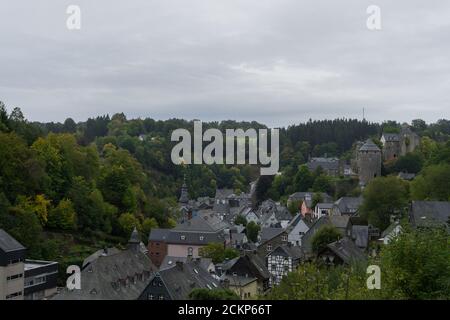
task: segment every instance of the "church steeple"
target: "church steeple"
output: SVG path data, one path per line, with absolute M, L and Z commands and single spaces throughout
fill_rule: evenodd
M 181 194 L 179 199 L 179 203 L 183 204 L 187 204 L 189 201 L 188 189 L 187 187 L 186 180 L 186 176 L 184 176 L 184 179 L 183 184 L 181 190 Z
M 140 244 L 141 242 L 139 234 L 136 227 L 135 227 L 131 234 L 131 236 L 128 242 L 128 248 L 137 252 L 140 250 Z

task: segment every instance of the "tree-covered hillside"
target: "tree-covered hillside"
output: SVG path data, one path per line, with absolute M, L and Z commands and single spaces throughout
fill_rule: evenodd
M 171 208 L 175 207 L 184 175 L 186 177 L 191 198 L 214 195 L 216 188 L 233 188 L 236 192 L 247 191 L 249 183 L 258 179 L 259 167 L 247 165 L 205 165 L 175 166 L 170 159 L 171 150 L 175 143 L 170 141 L 171 132 L 179 127 L 193 131 L 193 121 L 180 120 L 128 119 L 122 114 L 100 116 L 77 123 L 70 118 L 61 123 L 40 123 L 27 121 L 19 108 L 9 110 L 0 102 L 0 227 L 8 231 L 29 249 L 29 257 L 43 259 L 79 256 L 105 245 L 123 243 L 135 225 L 141 230 L 144 241 L 152 227 L 171 227 L 175 223 Z M 338 119 L 330 121 L 311 121 L 280 129 L 280 176 L 261 178 L 257 192 L 260 198 L 283 200 L 292 192 L 310 190 L 328 192 L 336 197 L 351 193 L 355 187 L 354 181 L 342 179 L 332 180 L 321 172 L 308 172 L 303 165 L 310 156 L 333 156 L 350 159 L 354 142 L 371 137 L 378 140 L 381 131 L 396 131 L 401 124 L 393 122 L 379 124 L 347 119 Z M 443 120 L 431 125 L 416 119 L 411 127 L 423 137 L 422 147 L 413 155 L 403 158 L 385 169 L 385 175 L 407 167 L 421 173 L 411 192 L 419 198 L 435 198 L 432 194 L 443 193 L 432 184 L 448 173 L 450 150 L 448 140 L 450 133 L 450 121 Z M 217 128 L 221 130 L 237 128 L 266 128 L 261 123 L 249 122 L 224 121 L 204 123 L 203 128 Z

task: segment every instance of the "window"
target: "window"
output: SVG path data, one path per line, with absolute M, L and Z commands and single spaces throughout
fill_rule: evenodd
M 201 242 L 202 241 L 204 240 L 204 236 L 200 236 L 199 238 Z
M 289 272 L 289 266 L 284 266 L 284 270 L 285 272 Z
M 46 281 L 46 276 L 42 276 L 40 277 L 36 277 L 34 281 L 35 286 L 37 284 L 45 283 Z
M 185 235 L 181 235 L 180 239 L 182 240 L 186 240 L 186 236 Z
M 153 294 L 149 294 L 148 296 L 148 300 L 153 300 L 154 298 Z
M 13 276 L 8 276 L 7 279 L 8 281 L 20 278 L 24 277 L 23 276 L 23 275 L 21 272 L 20 274 L 12 275 Z
M 282 235 L 281 240 L 285 242 L 289 239 L 288 238 L 287 235 Z
M 272 249 L 272 245 L 271 244 L 267 244 L 266 249 L 267 251 L 271 251 Z
M 21 292 L 17 292 L 6 296 L 6 300 L 12 299 L 16 297 L 22 296 L 22 292 L 20 291 Z
M 188 257 L 192 257 L 193 255 L 193 248 L 192 247 L 188 247 Z

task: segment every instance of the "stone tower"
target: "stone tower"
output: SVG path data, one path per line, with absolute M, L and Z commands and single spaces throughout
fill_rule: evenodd
M 366 186 L 373 178 L 381 176 L 381 171 L 382 157 L 380 148 L 369 138 L 358 150 L 357 161 L 359 178 L 361 186 Z
M 406 154 L 414 151 L 420 144 L 420 138 L 417 134 L 413 132 L 407 124 L 403 124 L 400 133 L 400 153 L 402 156 L 406 155 Z
M 181 194 L 179 199 L 179 203 L 182 205 L 184 205 L 188 204 L 189 200 L 188 190 L 186 182 L 186 178 L 184 176 L 184 181 L 181 190 Z

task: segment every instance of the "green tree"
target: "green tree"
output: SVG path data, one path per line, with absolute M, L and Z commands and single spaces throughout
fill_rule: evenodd
M 400 216 L 404 213 L 407 206 L 409 197 L 407 183 L 396 177 L 391 176 L 389 177 L 379 177 L 371 181 L 364 191 L 363 194 L 363 202 L 360 208 L 361 215 L 365 217 L 368 221 L 368 222 L 381 230 L 385 230 L 389 226 L 391 216 Z
M 422 173 L 413 180 L 411 186 L 411 192 L 413 200 L 425 200 L 446 201 L 450 201 L 450 164 L 441 164 L 439 165 L 433 165 L 426 168 L 422 171 Z
M 247 221 L 245 217 L 241 215 L 237 215 L 234 221 L 234 224 L 237 225 L 241 225 L 245 227 L 247 225 Z
M 56 207 L 50 210 L 48 217 L 48 221 L 47 226 L 53 228 L 57 228 L 63 230 L 75 230 L 77 225 L 77 221 L 76 214 L 74 207 L 71 200 L 67 199 L 62 199 Z
M 221 243 L 210 243 L 203 247 L 199 250 L 199 254 L 201 257 L 208 258 L 212 259 L 213 263 L 219 263 L 224 261 L 227 259 L 232 259 L 239 256 L 239 252 L 237 250 L 230 248 L 225 248 L 223 244 Z
M 317 204 L 322 202 L 324 201 L 323 197 L 321 193 L 314 193 L 312 200 L 312 208 L 314 208 Z
M 332 193 L 332 178 L 325 174 L 321 174 L 315 179 L 313 184 L 312 189 L 315 192 L 319 192 Z
M 326 225 L 321 227 L 313 237 L 312 240 L 312 248 L 315 253 L 319 253 L 322 250 L 329 244 L 338 240 L 342 237 L 340 232 L 333 226 Z
M 202 288 L 194 288 L 189 294 L 189 299 L 194 300 L 239 300 L 239 296 L 237 295 L 232 291 L 228 289 L 211 289 L 213 290 Z
M 104 167 L 102 174 L 99 181 L 99 189 L 101 190 L 102 194 L 106 201 L 114 205 L 120 209 L 125 209 L 126 206 L 123 203 L 124 196 L 128 189 L 130 185 L 127 173 L 123 167 L 113 165 L 115 166 L 110 166 Z
M 294 215 L 298 214 L 302 205 L 302 201 L 300 200 L 296 201 L 293 201 L 289 202 L 288 207 L 289 212 L 293 215 Z
M 246 234 L 249 240 L 253 242 L 256 242 L 258 238 L 258 234 L 260 230 L 260 226 L 253 221 L 250 221 L 246 226 Z
M 381 255 L 382 275 L 384 287 L 383 291 L 388 298 L 405 299 L 450 299 L 450 237 L 447 231 L 439 229 L 424 229 L 412 230 L 404 227 L 404 231 L 393 241 L 386 246 L 382 248 Z
M 18 196 L 18 206 L 26 210 L 34 213 L 38 218 L 42 226 L 46 226 L 48 219 L 48 213 L 51 205 L 51 201 L 46 199 L 45 196 L 40 194 L 34 197 L 30 197 Z
M 141 229 L 141 226 L 138 219 L 132 214 L 130 213 L 125 213 L 121 214 L 118 220 L 122 233 L 125 236 L 129 236 L 132 232 L 135 227 L 139 230 Z
M 75 133 L 77 128 L 75 121 L 71 118 L 67 118 L 64 122 L 63 128 L 64 132 L 71 133 Z
M 41 188 L 45 172 L 42 163 L 38 161 L 37 157 L 33 151 L 29 149 L 24 140 L 14 133 L 0 133 L 0 190 L 7 198 L 11 203 L 15 202 L 17 196 L 22 195 L 27 196 L 32 195 Z
M 314 182 L 314 179 L 312 173 L 311 173 L 306 165 L 302 165 L 299 169 L 294 178 L 294 182 L 296 190 L 301 191 L 308 191 L 312 186 Z
M 12 207 L 9 212 L 10 220 L 10 225 L 6 228 L 10 234 L 24 246 L 27 248 L 27 257 L 34 259 L 39 259 L 41 254 L 40 249 L 42 229 L 38 216 L 29 208 L 17 207 Z
M 417 153 L 409 153 L 403 156 L 402 156 L 395 162 L 394 169 L 396 172 L 400 172 L 417 173 L 421 171 L 423 163 L 423 160 L 421 155 Z

